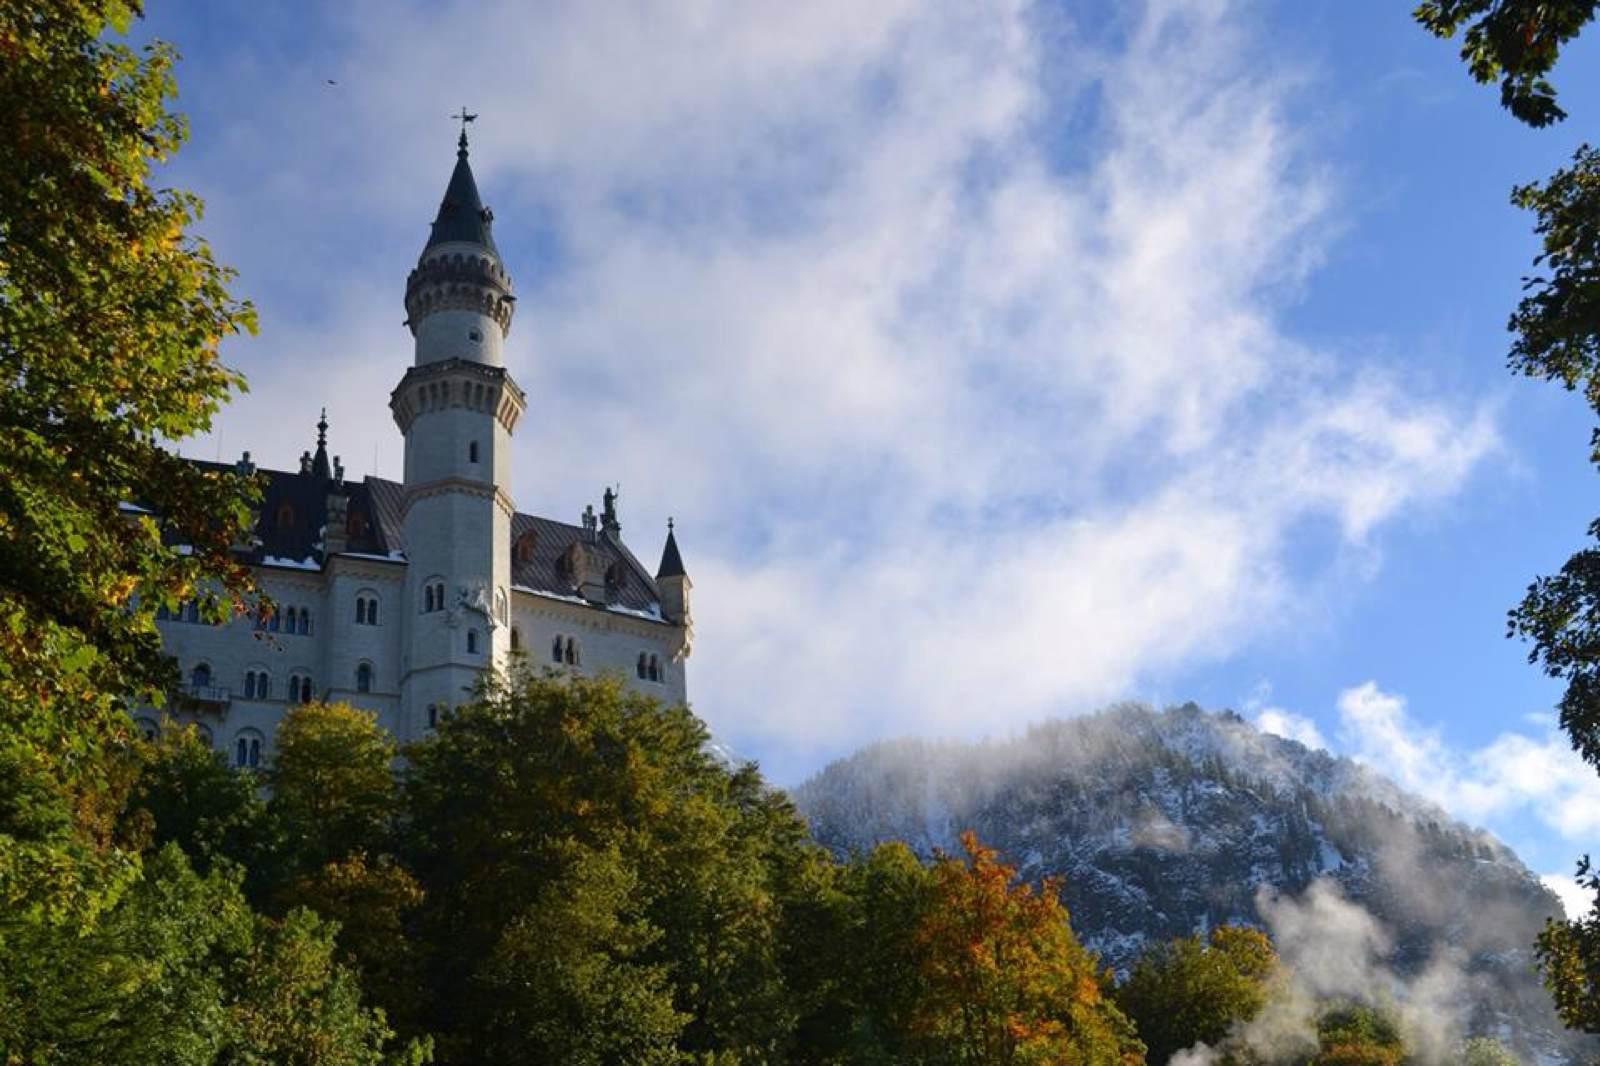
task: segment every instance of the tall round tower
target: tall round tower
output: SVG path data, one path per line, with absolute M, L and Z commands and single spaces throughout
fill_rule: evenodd
M 511 436 L 525 406 L 524 396 L 504 368 L 503 347 L 514 309 L 511 282 L 491 237 L 492 213 L 482 204 L 469 163 L 464 126 L 455 165 L 427 243 L 405 286 L 406 323 L 415 339 L 415 361 L 391 396 L 391 410 L 405 440 L 403 525 L 408 566 L 402 682 L 402 739 L 415 739 L 445 710 L 464 701 L 481 671 L 505 660 L 509 650 L 510 528 L 515 507 L 509 495 Z

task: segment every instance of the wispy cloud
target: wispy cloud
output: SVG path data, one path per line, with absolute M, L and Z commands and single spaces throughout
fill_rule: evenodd
M 1344 548 L 1368 548 L 1386 522 L 1457 491 L 1497 441 L 1493 417 L 1292 335 L 1282 315 L 1329 245 L 1341 186 L 1284 117 L 1301 74 L 1266 54 L 1243 0 L 1159 0 L 1113 14 L 1115 33 L 1019 2 L 719 4 L 555 5 L 531 19 L 521 4 L 350 4 L 314 30 L 337 47 L 338 95 L 311 68 L 234 66 L 216 88 L 235 105 L 226 139 L 195 160 L 220 242 L 238 255 L 265 312 L 266 338 L 239 350 L 257 393 L 222 423 L 231 449 L 258 439 L 258 455 L 287 464 L 302 445 L 281 430 L 313 416 L 306 375 L 316 368 L 355 470 L 376 447 L 392 474 L 399 448 L 383 402 L 408 359 L 397 294 L 449 165 L 443 114 L 464 97 L 483 109 L 473 156 L 523 296 L 509 354 L 531 411 L 519 430 L 515 494 L 522 508 L 571 515 L 607 481 L 622 480 L 629 539 L 645 547 L 668 511 L 676 513 L 696 589 L 695 705 L 718 730 L 785 776 L 818 751 L 882 733 L 985 733 L 1126 694 L 1143 679 L 1232 653 L 1317 606 L 1303 595 L 1333 563 L 1302 547 L 1300 533 L 1321 526 Z
M 1427 797 L 1459 817 L 1474 821 L 1528 813 L 1569 841 L 1584 841 L 1600 830 L 1600 775 L 1580 759 L 1564 735 L 1547 719 L 1538 735 L 1504 732 L 1482 748 L 1464 750 L 1445 741 L 1437 729 L 1419 722 L 1409 713 L 1405 699 L 1369 681 L 1346 690 L 1339 696 L 1340 736 L 1346 751 L 1409 789 Z

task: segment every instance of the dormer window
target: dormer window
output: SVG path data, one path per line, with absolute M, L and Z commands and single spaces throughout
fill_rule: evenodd
M 528 530 L 519 536 L 516 541 L 514 550 L 515 560 L 520 564 L 525 564 L 533 561 L 536 544 L 536 536 L 534 530 Z

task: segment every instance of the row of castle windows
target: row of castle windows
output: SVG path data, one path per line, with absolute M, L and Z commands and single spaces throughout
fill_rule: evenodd
M 312 631 L 312 620 L 309 608 L 299 607 L 290 607 L 284 610 L 258 615 L 255 629 L 270 632 L 283 632 L 289 634 L 311 635 Z
M 271 693 L 271 675 L 265 670 L 252 669 L 245 672 L 244 698 L 255 700 L 269 700 Z M 310 703 L 315 697 L 315 688 L 310 676 L 295 673 L 289 679 L 288 703 Z M 202 662 L 193 667 L 190 673 L 190 685 L 195 688 L 210 688 L 213 683 L 213 673 L 210 664 Z M 355 676 L 356 691 L 363 693 L 371 692 L 373 677 L 373 668 L 370 663 L 362 662 L 357 665 Z

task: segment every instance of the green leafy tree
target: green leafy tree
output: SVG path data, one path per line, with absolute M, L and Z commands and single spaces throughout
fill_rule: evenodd
M 830 976 L 825 993 L 800 1022 L 801 1061 L 837 1063 L 883 1064 L 927 1061 L 913 1024 L 926 993 L 917 933 L 935 898 L 932 872 L 901 842 L 884 843 L 848 864 L 838 875 L 835 889 L 815 934 L 809 940 L 813 961 Z
M 170 723 L 155 740 L 140 746 L 141 764 L 123 817 L 131 835 L 148 831 L 152 848 L 171 842 L 178 845 L 201 874 L 207 873 L 218 861 L 228 860 L 252 872 L 271 865 L 274 846 L 256 775 L 230 767 L 223 756 L 198 736 L 194 728 L 178 728 Z
M 253 327 L 252 311 L 228 295 L 229 272 L 215 264 L 205 244 L 185 232 L 201 208 L 193 195 L 150 186 L 151 166 L 169 157 L 185 136 L 184 122 L 165 107 L 174 90 L 172 49 L 156 44 L 138 53 L 105 35 L 126 29 L 138 5 L 110 0 L 0 1 L 0 140 L 7 148 L 0 174 L 0 798 L 0 915 L 80 922 L 111 901 L 136 868 L 115 829 L 129 773 L 123 699 L 160 700 L 173 676 L 151 621 L 158 605 L 197 596 L 215 618 L 251 587 L 230 549 L 249 525 L 249 491 L 243 480 L 197 468 L 170 453 L 162 443 L 200 431 L 242 380 L 217 360 L 220 339 Z
M 275 754 L 265 777 L 273 790 L 268 810 L 283 835 L 286 860 L 295 872 L 315 871 L 327 863 L 358 853 L 381 853 L 388 848 L 391 824 L 398 811 L 398 793 L 394 770 L 396 747 L 391 735 L 377 724 L 375 715 L 346 704 L 317 702 L 295 705 L 281 720 L 275 738 Z
M 601 851 L 571 843 L 557 879 L 551 881 L 523 913 L 504 928 L 480 974 L 481 991 L 497 1004 L 474 1047 L 474 1059 L 516 1066 L 558 1062 L 586 1066 L 606 1064 L 669 1064 L 682 1061 L 676 1045 L 689 1018 L 674 1008 L 672 984 L 665 964 L 642 961 L 661 934 L 634 906 L 640 891 L 636 876 L 617 850 Z
M 334 962 L 332 930 L 308 911 L 294 911 L 280 924 L 254 915 L 243 898 L 237 870 L 224 864 L 203 876 L 196 873 L 176 845 L 170 844 L 147 859 L 141 876 L 89 930 L 69 931 L 46 925 L 29 926 L 21 951 L 0 953 L 0 987 L 9 992 L 0 999 L 0 1062 L 41 1066 L 142 1066 L 156 1062 L 182 1066 L 209 1066 L 216 1063 L 357 1066 L 426 1062 L 425 1042 L 386 1052 L 391 1035 L 381 1013 L 362 1006 L 354 976 Z
M 1213 930 L 1206 941 L 1192 935 L 1157 945 L 1140 956 L 1126 982 L 1115 991 L 1116 1002 L 1134 1022 L 1151 1063 L 1165 1064 L 1179 1051 L 1201 1043 L 1216 1047 L 1238 1023 L 1252 1020 L 1267 1002 L 1278 961 L 1268 938 L 1257 930 L 1223 925 Z
M 382 1007 L 398 1028 L 418 1032 L 418 990 L 423 983 L 418 946 L 411 933 L 410 919 L 422 901 L 422 892 L 414 877 L 390 855 L 369 856 L 359 851 L 299 875 L 276 890 L 274 902 L 277 909 L 307 908 L 335 925 L 341 960 L 358 974 L 362 990 L 371 1001 Z
M 1357 1005 L 1337 1007 L 1326 1011 L 1318 1021 L 1319 1050 L 1307 1066 L 1398 1066 L 1407 1060 L 1407 1051 L 1396 1020 L 1388 1013 L 1369 1006 Z
M 426 1024 L 438 1033 L 444 1061 L 482 1061 L 481 1048 L 529 1019 L 530 1002 L 573 1004 L 541 1031 L 550 1048 L 603 1048 L 609 1021 L 631 1004 L 656 1004 L 663 976 L 670 990 L 678 1052 L 696 1056 L 734 1056 L 753 1061 L 774 1060 L 789 1041 L 797 1013 L 784 978 L 785 939 L 784 896 L 811 849 L 789 804 L 767 792 L 754 771 L 730 772 L 705 753 L 706 729 L 685 707 L 663 707 L 611 678 L 556 678 L 523 673 L 455 712 L 428 741 L 408 748 L 403 856 L 425 895 L 415 925 L 427 951 Z M 545 911 L 560 904 L 563 888 L 573 893 L 572 934 L 550 960 L 532 949 L 534 933 L 553 935 Z M 650 1008 L 648 1032 L 659 1034 L 674 1024 L 667 1014 Z M 524 986 L 535 1001 L 489 993 Z
M 1544 127 L 1567 117 L 1556 101 L 1556 90 L 1548 79 L 1562 49 L 1594 18 L 1598 0 L 1425 0 L 1415 9 L 1414 16 L 1427 30 L 1442 38 L 1451 38 L 1464 29 L 1460 54 L 1472 77 L 1481 84 L 1500 82 L 1502 105 L 1520 120 L 1534 127 Z

